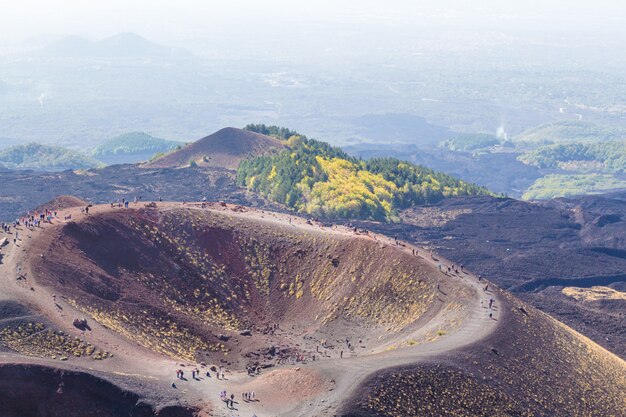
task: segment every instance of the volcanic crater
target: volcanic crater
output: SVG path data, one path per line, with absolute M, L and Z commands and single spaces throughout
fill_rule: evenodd
M 626 405 L 626 367 L 625 362 L 572 330 L 466 270 L 421 247 L 352 227 L 324 224 L 289 215 L 221 203 L 158 203 L 134 203 L 129 207 L 93 206 L 87 214 L 79 208 L 60 209 L 59 217 L 41 228 L 21 229 L 19 242 L 4 249 L 0 273 L 4 284 L 0 293 L 0 386 L 0 409 L 8 416 L 126 415 L 139 416 L 275 415 L 358 416 L 455 415 L 622 415 Z M 238 395 L 231 409 L 218 399 L 221 390 Z M 255 391 L 255 401 L 241 399 L 241 393 Z M 176 370 L 183 370 L 186 377 L 176 378 Z M 44 382 L 35 388 L 33 378 Z

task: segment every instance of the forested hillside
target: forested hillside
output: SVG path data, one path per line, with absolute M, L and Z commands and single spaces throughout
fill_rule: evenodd
M 183 145 L 183 143 L 159 138 L 150 135 L 144 132 L 130 132 L 110 139 L 99 145 L 92 150 L 92 155 L 96 157 L 117 155 L 140 154 L 148 153 L 155 154 L 161 152 L 165 152 L 174 149 Z
M 491 147 L 491 146 L 500 145 L 501 141 L 495 136 L 488 134 L 479 133 L 475 134 L 459 134 L 448 140 L 442 143 L 442 146 L 451 150 L 454 151 L 468 152 Z
M 10 169 L 53 170 L 79 169 L 99 167 L 103 164 L 79 152 L 61 147 L 56 146 L 44 145 L 36 143 L 29 143 L 29 144 L 13 146 L 6 149 L 0 150 L 0 167 Z
M 590 174 L 574 174 L 570 175 L 556 174 L 551 174 L 536 180 L 534 184 L 526 191 L 522 197 L 525 200 L 542 200 L 560 197 L 571 197 L 584 194 L 604 193 L 612 191 L 622 190 L 626 189 L 626 180 L 607 174 L 592 173 Z
M 603 126 L 587 122 L 570 120 L 550 123 L 539 126 L 529 130 L 513 138 L 513 141 L 517 144 L 550 144 L 563 142 L 584 141 L 604 141 L 626 139 L 626 130 L 619 128 Z
M 490 192 L 486 189 L 432 170 L 393 158 L 376 158 L 364 161 L 350 157 L 340 149 L 323 142 L 293 134 L 286 142 L 287 149 L 276 153 L 243 160 L 238 168 L 238 184 L 265 195 L 270 200 L 284 204 L 297 211 L 317 216 L 333 218 L 360 218 L 390 221 L 396 218 L 397 210 L 413 205 L 434 203 L 446 197 L 465 195 L 484 195 Z
M 542 168 L 558 168 L 581 171 L 622 172 L 626 169 L 626 141 L 610 141 L 608 142 L 584 142 L 564 143 L 540 147 L 522 154 L 519 158 L 522 162 Z
M 261 134 L 274 137 L 279 139 L 286 140 L 293 136 L 303 136 L 296 132 L 284 127 L 274 126 L 276 125 L 254 124 L 249 124 L 244 127 L 244 130 L 250 131 Z

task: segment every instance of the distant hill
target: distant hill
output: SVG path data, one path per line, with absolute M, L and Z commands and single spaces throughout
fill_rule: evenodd
M 570 175 L 558 174 L 550 174 L 536 180 L 526 191 L 521 198 L 527 200 L 543 200 L 561 197 L 572 197 L 581 195 L 606 193 L 614 191 L 626 190 L 626 179 L 608 174 L 594 173 L 588 174 L 574 174 Z
M 540 168 L 558 168 L 573 171 L 589 172 L 593 171 L 598 172 L 611 172 L 622 173 L 626 171 L 626 141 L 606 141 L 602 142 L 582 142 L 562 143 L 543 146 L 520 155 L 519 160 L 527 164 L 536 166 Z
M 490 147 L 501 144 L 500 139 L 493 135 L 481 133 L 475 134 L 457 134 L 452 138 L 442 143 L 442 146 L 454 151 L 469 152 Z
M 50 201 L 36 208 L 34 211 L 39 212 L 46 210 L 63 210 L 68 208 L 79 207 L 84 207 L 90 204 L 86 201 L 71 195 L 61 195 L 56 197 Z
M 169 168 L 190 166 L 190 164 L 206 167 L 217 167 L 231 169 L 236 169 L 240 161 L 249 157 L 264 154 L 272 150 L 284 147 L 283 141 L 273 137 L 246 130 L 231 127 L 222 129 L 215 133 L 190 144 L 176 151 L 143 165 L 147 167 Z
M 393 158 L 375 158 L 364 161 L 351 157 L 341 150 L 326 143 L 300 136 L 292 136 L 286 143 L 287 149 L 276 153 L 243 160 L 239 166 L 237 180 L 240 185 L 257 192 L 271 200 L 283 204 L 296 211 L 326 218 L 370 219 L 388 221 L 397 221 L 397 210 L 415 205 L 435 203 L 447 197 L 491 194 L 487 189 L 426 168 Z
M 165 46 L 152 42 L 134 33 L 121 33 L 95 42 L 75 35 L 68 36 L 49 45 L 42 49 L 41 53 L 46 56 L 84 58 L 95 58 L 99 57 L 120 58 L 188 58 L 193 57 L 191 53 L 183 49 Z
M 131 163 L 150 160 L 155 154 L 164 153 L 185 145 L 181 142 L 163 139 L 152 136 L 144 132 L 130 132 L 107 140 L 94 148 L 91 152 L 92 156 L 97 159 L 108 164 Z
M 617 128 L 609 128 L 587 122 L 577 121 L 559 121 L 561 122 L 548 123 L 529 130 L 513 138 L 514 143 L 523 142 L 542 144 L 547 144 L 574 141 L 605 141 L 619 139 L 626 139 L 626 130 Z
M 566 142 L 542 146 L 525 152 L 518 157 L 521 162 L 552 173 L 536 180 L 525 192 L 521 198 L 531 200 L 609 192 L 609 191 L 626 189 L 626 140 L 611 140 L 613 141 L 575 142 Z
M 46 145 L 35 143 L 29 143 L 29 144 L 13 146 L 0 151 L 0 167 L 11 169 L 28 169 L 46 171 L 54 171 L 70 169 L 81 169 L 92 168 L 102 166 L 102 163 L 80 152 L 57 146 Z
M 402 114 L 390 113 L 388 114 L 376 114 L 366 115 L 356 118 L 353 122 L 357 128 L 358 133 L 364 141 L 380 141 L 402 143 L 409 143 L 419 145 L 432 145 L 453 137 L 455 134 L 446 127 L 439 126 L 428 123 L 424 118 L 410 114 Z

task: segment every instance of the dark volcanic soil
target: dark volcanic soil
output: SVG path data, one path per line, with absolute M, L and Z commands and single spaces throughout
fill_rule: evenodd
M 123 198 L 132 200 L 140 195 L 145 202 L 161 199 L 174 201 L 198 201 L 205 197 L 211 201 L 222 201 L 253 206 L 266 206 L 278 209 L 274 205 L 236 186 L 234 180 L 234 171 L 208 168 L 187 168 L 179 169 L 157 168 L 152 169 L 142 168 L 136 165 L 116 165 L 104 168 L 78 172 L 72 171 L 50 173 L 29 171 L 0 171 L 0 220 L 11 221 L 27 212 L 45 204 L 59 196 L 69 194 L 92 203 L 106 203 Z
M 446 410 L 446 415 L 474 417 L 483 416 L 622 416 L 626 407 L 626 376 L 618 358 L 581 337 L 561 324 L 535 309 L 524 305 L 509 294 L 498 290 L 505 309 L 502 313 L 500 326 L 489 339 L 444 356 L 435 363 L 391 369 L 370 378 L 345 405 L 342 415 L 351 417 L 378 416 L 442 416 L 441 410 Z
M 190 417 L 195 415 L 195 410 L 179 406 L 156 409 L 145 400 L 146 394 L 141 397 L 137 394 L 91 374 L 80 372 L 34 365 L 12 364 L 0 364 L 0 417 L 85 417 L 87 409 L 89 417 Z
M 512 291 L 522 299 L 551 314 L 620 356 L 626 358 L 626 301 L 590 307 L 560 293 L 563 287 L 582 287 L 605 286 L 624 291 L 626 276 L 626 202 L 624 193 L 602 196 L 592 196 L 571 200 L 558 200 L 536 204 L 509 199 L 498 199 L 487 197 L 446 200 L 434 208 L 443 220 L 436 223 L 426 221 L 432 217 L 433 208 L 413 209 L 411 224 L 379 224 L 364 221 L 363 226 L 410 241 L 430 245 L 437 252 Z

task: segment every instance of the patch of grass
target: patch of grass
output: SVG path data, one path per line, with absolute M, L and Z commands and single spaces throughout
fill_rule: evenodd
M 609 174 L 581 174 L 571 175 L 551 174 L 536 180 L 534 184 L 526 191 L 522 197 L 525 200 L 538 200 L 555 198 L 560 197 L 567 197 L 591 193 L 598 193 L 613 190 L 626 188 L 626 181 Z

